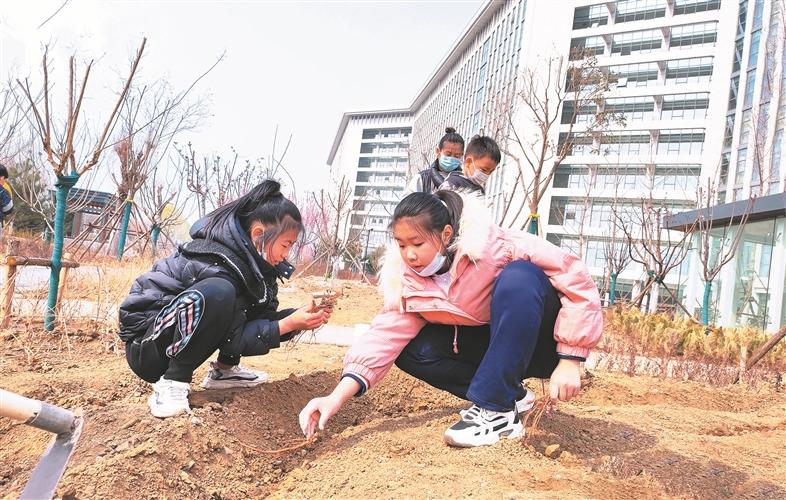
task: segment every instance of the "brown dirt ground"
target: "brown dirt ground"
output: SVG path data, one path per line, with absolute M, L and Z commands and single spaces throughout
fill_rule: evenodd
M 296 414 L 311 397 L 327 393 L 338 379 L 343 347 L 298 344 L 263 357 L 246 359 L 247 365 L 268 370 L 273 381 L 251 390 L 192 392 L 193 415 L 161 420 L 149 416 L 146 405 L 149 385 L 134 379 L 110 339 L 95 335 L 93 326 L 73 327 L 67 340 L 57 335 L 42 343 L 44 333 L 38 328 L 0 332 L 0 387 L 71 408 L 81 407 L 87 416 L 85 429 L 57 493 L 65 498 L 238 498 L 267 496 L 289 498 L 466 497 L 501 498 L 540 497 L 627 498 L 635 497 L 758 498 L 786 498 L 786 394 L 769 388 L 715 387 L 698 383 L 628 376 L 598 371 L 580 396 L 542 419 L 538 432 L 527 441 L 513 440 L 480 449 L 453 450 L 442 443 L 441 435 L 467 403 L 433 389 L 394 368 L 387 380 L 365 397 L 352 400 L 331 422 L 326 434 L 304 448 L 277 454 L 264 453 L 302 442 Z M 49 439 L 47 433 L 0 419 L 0 497 L 18 495 Z M 380 302 L 371 288 L 353 283 L 333 316 L 338 324 L 369 322 Z M 283 294 L 282 305 L 296 305 L 323 286 L 317 280 L 293 282 Z M 559 443 L 560 449 L 547 458 L 544 448 Z M 194 377 L 199 382 L 207 369 L 203 366 Z M 540 382 L 530 383 L 540 393 Z

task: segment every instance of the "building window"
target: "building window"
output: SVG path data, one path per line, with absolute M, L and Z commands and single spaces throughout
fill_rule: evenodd
M 670 47 L 687 49 L 708 46 L 714 46 L 717 39 L 717 22 L 709 22 L 682 26 L 678 26 L 671 28 Z
M 640 63 L 638 64 L 618 65 L 609 67 L 609 72 L 617 78 L 617 86 L 636 87 L 644 87 L 652 85 L 657 85 L 658 81 L 658 67 L 657 63 Z
M 741 37 L 744 35 L 746 27 L 747 11 L 747 0 L 742 0 L 739 5 L 738 24 L 737 33 L 737 37 Z
M 742 53 L 743 52 L 744 38 L 739 38 L 735 43 L 735 47 L 733 64 L 732 73 L 735 73 L 739 71 L 741 67 Z
M 573 199 L 567 198 L 553 198 L 551 204 L 549 216 L 549 225 L 572 225 L 581 221 L 584 216 L 584 208 L 583 203 Z
M 752 31 L 760 30 L 762 26 L 763 11 L 764 5 L 764 0 L 755 0 L 753 18 Z
M 608 10 L 605 4 L 600 4 L 589 6 L 576 8 L 574 11 L 573 29 L 581 29 L 608 24 Z
M 697 192 L 701 167 L 700 165 L 687 166 L 685 165 L 674 166 L 656 165 L 654 171 L 653 184 L 655 188 L 668 191 L 675 191 L 681 193 L 685 193 L 687 197 L 692 197 Z
M 726 152 L 721 155 L 721 161 L 719 179 L 719 191 L 725 191 L 728 181 L 728 177 L 730 161 L 730 152 Z
M 559 166 L 555 172 L 553 183 L 553 187 L 558 188 L 586 188 L 589 183 L 589 169 L 585 167 L 566 166 Z
M 602 36 L 594 36 L 590 37 L 576 38 L 571 40 L 570 55 L 570 60 L 577 60 L 586 57 L 590 57 L 604 54 L 605 50 L 605 42 Z
M 612 40 L 611 54 L 628 55 L 639 53 L 648 53 L 661 48 L 663 41 L 663 36 L 661 30 L 655 29 L 617 34 L 613 35 Z
M 566 146 L 566 142 L 570 141 L 568 155 L 588 155 L 593 153 L 593 140 L 592 136 L 581 134 L 582 135 L 572 134 L 569 138 L 567 133 L 560 133 L 559 140 L 559 145 L 560 149 Z
M 736 109 L 738 92 L 739 88 L 739 83 L 740 79 L 739 76 L 736 76 L 731 79 L 728 108 L 729 111 L 732 112 Z
M 736 228 L 743 231 L 736 255 L 736 273 L 734 285 L 734 310 L 735 322 L 737 326 L 749 326 L 764 329 L 768 326 L 769 278 L 774 243 L 775 227 L 776 220 L 767 220 L 745 224 L 744 229 Z
M 703 57 L 701 58 L 696 58 L 668 61 L 666 69 L 666 84 L 675 84 L 709 82 L 713 71 L 713 57 Z
M 604 154 L 619 155 L 637 155 L 649 153 L 650 135 L 649 131 L 640 131 L 636 133 L 633 131 L 627 131 L 622 133 L 608 133 L 603 136 L 601 149 Z
M 657 150 L 657 155 L 697 155 L 702 153 L 705 136 L 704 129 L 683 129 L 681 130 L 662 130 L 659 135 Z
M 732 144 L 734 127 L 735 121 L 735 113 L 731 113 L 727 115 L 723 141 L 723 148 L 726 149 L 730 148 Z
M 748 64 L 748 69 L 755 68 L 757 64 L 759 49 L 761 34 L 761 30 L 754 32 L 751 36 L 750 48 Z
M 619 0 L 616 5 L 615 23 L 619 23 L 643 20 L 659 18 L 665 16 L 666 8 L 666 0 Z
M 774 137 L 773 141 L 770 178 L 771 187 L 770 192 L 775 193 L 779 188 L 781 178 L 780 170 L 782 151 L 783 134 L 785 130 L 781 129 L 778 129 Z
M 623 115 L 627 121 L 645 120 L 653 119 L 654 109 L 654 100 L 650 97 L 630 97 L 626 98 L 611 98 L 606 100 L 604 111 L 611 113 Z
M 584 124 L 593 123 L 597 114 L 597 108 L 595 104 L 588 104 L 583 106 L 579 109 L 574 111 L 575 102 L 571 101 L 565 101 L 563 104 L 561 124 L 570 124 L 572 120 L 573 123 Z
M 585 264 L 590 267 L 605 268 L 607 263 L 605 246 L 604 242 L 597 240 L 590 240 L 586 242 L 587 248 L 584 258 Z
M 678 15 L 689 14 L 713 10 L 718 10 L 720 7 L 720 0 L 675 0 L 674 15 Z
M 665 120 L 674 119 L 701 119 L 706 118 L 709 101 L 709 93 L 691 93 L 689 94 L 667 95 L 663 96 L 661 119 Z
M 595 185 L 598 189 L 602 189 L 615 190 L 619 188 L 626 190 L 632 190 L 641 191 L 647 189 L 647 179 L 646 170 L 640 166 L 631 166 L 624 165 L 614 168 L 599 168 L 596 176 Z
M 747 147 L 738 149 L 738 153 L 736 166 L 735 171 L 735 188 L 741 188 L 744 182 L 745 168 L 747 157 Z
M 753 102 L 753 98 L 755 82 L 755 77 L 756 69 L 754 69 L 747 72 L 746 83 L 744 98 L 743 108 L 747 109 L 751 107 Z

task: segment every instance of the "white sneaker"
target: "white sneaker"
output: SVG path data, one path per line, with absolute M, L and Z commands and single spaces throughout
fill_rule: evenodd
M 502 436 L 511 439 L 517 438 L 524 434 L 524 429 L 515 410 L 511 410 L 507 412 L 497 412 L 478 407 L 474 404 L 461 420 L 445 431 L 444 440 L 448 445 L 460 447 L 471 447 L 496 444 Z
M 267 372 L 251 370 L 240 365 L 236 365 L 226 369 L 220 369 L 214 361 L 210 363 L 211 368 L 200 386 L 206 389 L 220 389 L 253 387 L 268 381 L 268 376 Z
M 524 397 L 520 399 L 515 402 L 515 407 L 518 414 L 523 413 L 531 410 L 534 404 L 536 398 L 534 392 L 531 391 L 525 388 L 526 393 Z M 474 406 L 469 409 L 460 410 L 459 413 L 463 418 L 470 412 L 476 412 L 480 409 L 477 405 L 472 405 Z
M 166 379 L 162 378 L 153 385 L 153 392 L 148 401 L 148 405 L 153 416 L 160 418 L 164 418 L 174 416 L 183 413 L 191 412 L 188 399 L 189 388 L 190 384 Z

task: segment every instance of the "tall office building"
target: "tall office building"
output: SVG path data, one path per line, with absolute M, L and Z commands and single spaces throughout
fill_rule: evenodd
M 407 109 L 363 112 L 348 112 L 343 115 L 327 161 L 331 168 L 331 176 L 335 184 L 346 182 L 351 194 L 352 212 L 348 228 L 342 228 L 341 234 L 349 234 L 362 245 L 363 257 L 385 243 L 387 228 L 394 208 L 403 195 L 407 173 L 407 158 L 412 127 L 412 118 Z
M 707 288 L 701 277 L 702 264 L 696 251 L 691 254 L 685 301 L 692 309 L 701 303 L 705 290 L 710 299 L 709 317 L 712 323 L 733 326 L 752 326 L 774 331 L 786 324 L 786 268 L 783 264 L 786 253 L 786 181 L 783 167 L 783 132 L 786 121 L 786 80 L 784 42 L 784 3 L 780 0 L 723 0 L 723 8 L 730 8 L 736 22 L 730 30 L 734 36 L 734 44 L 721 46 L 716 55 L 731 61 L 730 75 L 721 82 L 728 86 L 728 99 L 721 122 L 714 119 L 707 124 L 708 134 L 721 139 L 720 154 L 706 157 L 708 163 L 716 162 L 720 169 L 717 204 L 702 215 L 713 224 L 713 248 L 719 249 L 724 227 L 731 226 L 728 240 L 739 234 L 739 242 L 734 256 Z M 696 220 L 699 211 L 689 211 L 673 217 L 668 226 L 683 230 Z M 740 216 L 747 212 L 746 224 L 740 224 Z M 698 234 L 694 239 L 694 248 L 700 244 Z
M 678 214 L 696 208 L 698 187 L 709 178 L 719 181 L 718 204 L 781 193 L 786 189 L 781 161 L 784 114 L 783 68 L 784 62 L 781 0 L 623 0 L 602 2 L 583 0 L 513 0 L 486 2 L 406 110 L 413 119 L 409 177 L 427 165 L 446 126 L 453 126 L 467 139 L 478 132 L 497 133 L 501 106 L 516 102 L 515 92 L 522 88 L 521 76 L 526 69 L 542 70 L 547 59 L 563 58 L 564 62 L 591 54 L 613 83 L 604 98 L 574 113 L 569 99 L 562 108 L 562 122 L 551 128 L 550 140 L 556 144 L 566 140 L 569 128 L 578 136 L 558 170 L 538 208 L 548 240 L 582 256 L 603 289 L 608 274 L 604 247 L 612 221 L 612 204 L 630 210 L 646 195 Z M 690 257 L 664 280 L 680 301 L 692 310 L 702 289 L 695 257 Z M 510 158 L 505 158 L 487 186 L 487 197 L 499 220 L 519 171 Z M 617 296 L 635 293 L 643 280 L 643 268 L 633 263 L 617 279 Z M 601 135 L 580 136 L 599 110 L 624 118 L 624 123 L 612 123 Z M 767 278 L 781 281 L 756 300 L 781 303 L 783 272 Z M 781 306 L 771 307 L 761 325 L 771 328 L 783 322 Z M 520 135 L 530 134 L 535 124 L 521 118 L 511 125 Z M 724 324 L 743 324 L 743 318 L 729 313 L 718 320 Z M 779 222 L 773 219 L 772 248 L 784 247 L 783 238 L 775 242 Z M 719 291 L 729 306 L 735 293 Z M 660 293 L 659 303 L 674 302 L 669 294 Z M 772 268 L 763 257 L 756 257 L 757 266 Z M 731 274 L 723 282 L 735 282 Z
M 546 230 L 549 240 L 575 252 L 581 252 L 593 275 L 606 276 L 606 241 L 614 221 L 613 210 L 640 213 L 641 198 L 651 196 L 655 204 L 676 212 L 694 209 L 700 179 L 718 172 L 722 131 L 712 124 L 722 123 L 726 110 L 732 53 L 722 49 L 734 47 L 737 2 L 674 0 L 627 0 L 614 2 L 574 2 L 569 40 L 559 42 L 560 52 L 569 58 L 571 53 L 593 54 L 599 67 L 615 82 L 602 101 L 579 110 L 573 130 L 580 130 L 579 123 L 590 120 L 600 110 L 624 118 L 624 124 L 613 123 L 594 141 L 576 140 L 569 155 L 556 171 L 552 187 L 543 200 L 540 210 L 548 210 Z M 616 295 L 636 293 L 643 274 L 643 266 L 632 261 L 616 280 Z M 666 277 L 666 284 L 680 301 L 684 301 L 687 261 Z M 659 303 L 674 301 L 670 294 L 659 293 Z M 560 141 L 570 125 L 563 120 Z M 570 119 L 572 112 L 562 116 Z

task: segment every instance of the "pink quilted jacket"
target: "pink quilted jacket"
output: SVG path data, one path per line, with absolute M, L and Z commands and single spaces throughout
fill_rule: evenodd
M 369 331 L 356 341 L 344 357 L 344 372 L 362 377 L 370 388 L 383 378 L 407 343 L 428 323 L 475 326 L 490 323 L 491 292 L 495 279 L 506 265 L 516 259 L 529 260 L 543 270 L 560 295 L 561 305 L 554 331 L 558 353 L 586 357 L 600 339 L 603 323 L 598 289 L 582 261 L 541 238 L 521 231 L 505 230 L 491 223 L 480 203 L 466 197 L 458 238 L 455 243 L 456 255 L 450 270 L 451 282 L 447 295 L 431 278 L 420 277 L 404 264 L 395 245 L 388 249 L 380 278 L 380 287 L 385 297 L 385 306 L 372 322 Z

